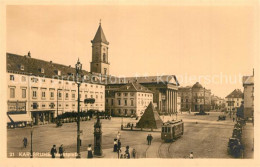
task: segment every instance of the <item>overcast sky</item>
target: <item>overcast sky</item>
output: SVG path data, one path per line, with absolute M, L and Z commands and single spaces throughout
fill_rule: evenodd
M 182 86 L 191 85 L 198 81 L 207 88 L 211 89 L 213 94 L 224 97 L 236 88 L 242 89 L 241 75 L 251 75 L 254 64 L 254 57 L 257 53 L 256 9 L 250 5 L 240 5 L 216 6 L 212 5 L 180 6 L 108 6 L 86 5 L 84 6 L 8 6 L 6 15 L 7 31 L 7 52 L 24 55 L 30 50 L 32 57 L 57 63 L 74 66 L 79 56 L 85 70 L 89 71 L 91 58 L 91 40 L 93 39 L 98 27 L 100 18 L 102 21 L 102 25 L 106 38 L 110 42 L 109 49 L 110 75 L 122 76 L 173 74 L 177 76 Z

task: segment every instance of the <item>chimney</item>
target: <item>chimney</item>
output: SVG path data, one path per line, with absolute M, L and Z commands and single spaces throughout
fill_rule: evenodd
M 28 57 L 31 58 L 31 54 L 29 50 L 28 55 Z
M 254 75 L 254 67 L 253 69 L 253 77 Z

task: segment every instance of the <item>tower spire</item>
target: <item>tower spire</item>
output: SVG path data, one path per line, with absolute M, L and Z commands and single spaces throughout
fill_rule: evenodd
M 99 24 L 100 26 L 101 24 L 101 18 Z

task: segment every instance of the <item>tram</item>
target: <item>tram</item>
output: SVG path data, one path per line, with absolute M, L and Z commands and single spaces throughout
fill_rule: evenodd
M 184 134 L 184 122 L 181 120 L 177 121 L 169 121 L 164 123 L 162 127 L 161 134 L 161 139 L 167 142 L 169 141 L 173 141 L 173 140 L 178 138 Z

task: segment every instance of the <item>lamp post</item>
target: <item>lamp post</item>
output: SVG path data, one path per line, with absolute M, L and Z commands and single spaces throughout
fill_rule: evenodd
M 30 158 L 33 158 L 33 148 L 32 144 L 33 140 L 32 138 L 33 134 L 33 120 L 31 123 L 31 148 L 30 153 L 31 151 Z
M 78 87 L 78 106 L 77 121 L 77 157 L 75 158 L 81 158 L 80 151 L 80 88 L 81 80 L 79 79 L 81 76 L 82 65 L 79 60 L 79 58 L 75 66 L 76 72 L 76 77 L 77 77 L 75 81 Z
M 58 120 L 58 104 L 59 106 L 58 102 L 59 94 L 59 89 L 57 89 L 57 122 Z

